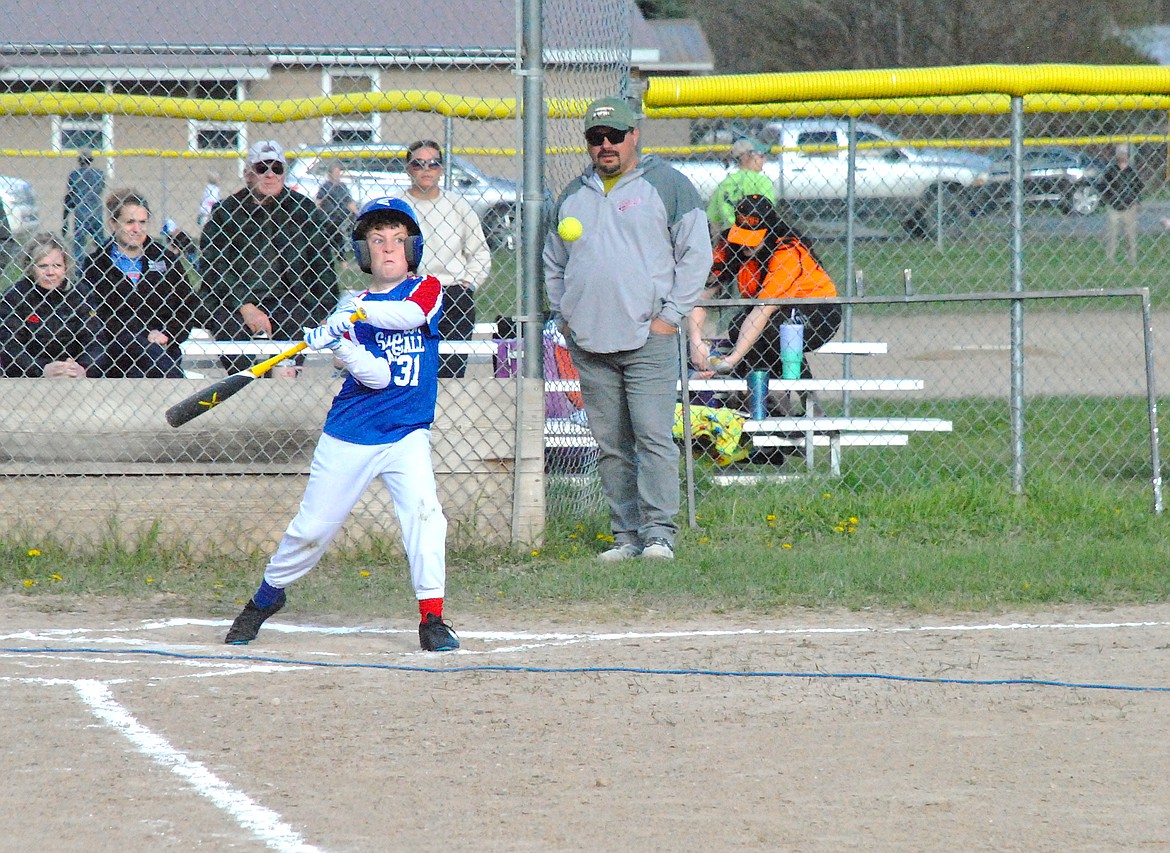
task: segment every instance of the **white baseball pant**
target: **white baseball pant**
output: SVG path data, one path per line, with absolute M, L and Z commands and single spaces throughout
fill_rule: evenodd
M 438 499 L 431 459 L 430 430 L 418 429 L 395 443 L 380 445 L 357 445 L 322 434 L 312 458 L 308 483 L 298 513 L 291 522 L 265 569 L 264 578 L 272 587 L 284 588 L 310 571 L 317 564 L 368 486 L 379 476 L 392 497 L 400 527 L 415 593 L 418 600 L 444 597 L 445 581 L 445 545 L 447 522 Z

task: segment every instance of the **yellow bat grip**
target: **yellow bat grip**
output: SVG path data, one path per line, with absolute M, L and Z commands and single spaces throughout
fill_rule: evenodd
M 307 343 L 301 341 L 288 349 L 262 362 L 256 364 L 248 369 L 256 378 L 261 377 L 273 367 L 282 361 L 294 356 L 307 348 Z M 350 316 L 351 322 L 357 322 L 366 319 L 366 314 L 360 304 Z

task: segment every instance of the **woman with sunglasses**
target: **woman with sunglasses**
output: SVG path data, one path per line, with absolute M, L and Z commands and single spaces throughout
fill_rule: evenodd
M 311 199 L 285 186 L 286 162 L 283 148 L 276 141 L 264 140 L 250 147 L 244 173 L 245 187 L 216 204 L 201 235 L 200 248 L 206 311 L 212 334 L 219 340 L 245 340 L 251 338 L 298 340 L 305 326 L 314 326 L 337 302 L 336 247 L 325 216 Z M 220 363 L 230 373 L 251 367 L 251 356 L 224 356 Z M 275 369 L 272 374 L 282 378 L 296 377 L 296 366 Z
M 426 251 L 419 269 L 420 274 L 436 276 L 442 286 L 443 303 L 438 332 L 443 340 L 470 340 L 476 320 L 475 291 L 487 280 L 491 267 L 491 256 L 478 215 L 462 197 L 439 187 L 443 172 L 442 153 L 438 143 L 431 140 L 418 140 L 408 145 L 406 166 L 411 185 L 402 197 L 413 208 L 426 242 Z M 458 354 L 442 354 L 438 378 L 462 378 L 466 373 L 467 356 Z

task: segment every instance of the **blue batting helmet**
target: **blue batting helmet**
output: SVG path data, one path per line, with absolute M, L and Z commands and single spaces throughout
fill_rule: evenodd
M 355 220 L 353 232 L 353 242 L 354 252 L 361 270 L 367 273 L 371 273 L 371 258 L 365 237 L 374 226 L 388 224 L 402 224 L 412 238 L 406 242 L 406 260 L 411 271 L 417 271 L 423 255 L 424 241 L 421 230 L 413 210 L 408 203 L 400 199 L 388 197 L 381 197 L 367 202 L 360 210 Z

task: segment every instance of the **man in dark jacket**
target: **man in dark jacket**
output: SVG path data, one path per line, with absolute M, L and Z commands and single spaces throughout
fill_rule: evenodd
M 102 375 L 114 378 L 183 378 L 181 343 L 186 340 L 195 321 L 199 302 L 182 265 L 146 233 L 151 213 L 145 198 L 135 189 L 114 190 L 106 200 L 111 237 L 88 257 L 83 275 L 83 291 L 103 322 L 109 342 L 101 368 Z
M 337 298 L 335 249 L 325 217 L 312 200 L 284 186 L 286 166 L 283 148 L 272 140 L 255 143 L 249 150 L 245 174 L 246 187 L 216 204 L 202 232 L 200 246 L 205 311 L 210 321 L 212 334 L 221 341 L 254 338 L 300 340 L 303 327 L 316 324 L 333 308 Z M 221 357 L 221 363 L 230 373 L 246 369 L 253 363 L 249 356 Z M 293 377 L 296 371 L 277 370 L 275 376 Z
M 1111 262 L 1115 260 L 1120 234 L 1124 236 L 1128 261 L 1132 265 L 1137 265 L 1137 230 L 1141 194 L 1145 186 L 1137 170 L 1130 165 L 1129 145 L 1123 143 L 1116 148 L 1116 159 L 1105 168 L 1097 179 L 1097 183 L 1103 203 L 1107 206 L 1106 215 L 1106 254 Z

